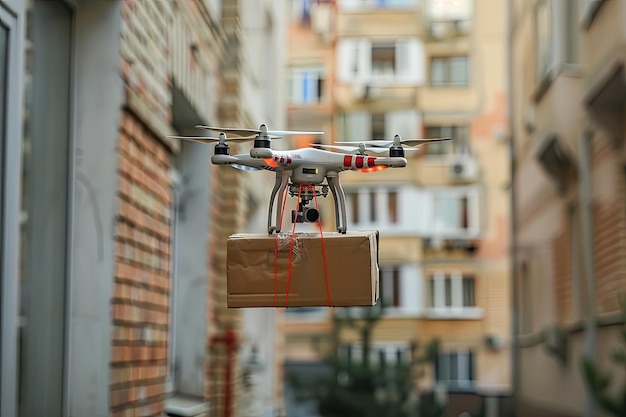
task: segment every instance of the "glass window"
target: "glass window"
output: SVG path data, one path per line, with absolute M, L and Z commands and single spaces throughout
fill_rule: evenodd
M 0 24 L 0 139 L 2 144 L 6 143 L 6 138 L 5 113 L 6 100 L 7 91 L 6 93 L 7 81 L 6 83 L 8 60 L 8 29 L 4 27 Z M 4 164 L 4 146 L 0 146 L 0 196 L 4 196 L 3 182 Z M 2 292 L 4 285 L 4 276 L 0 282 L 0 300 L 3 300 L 3 296 Z M 3 346 L 2 335 L 2 331 L 0 331 L 0 346 Z M 0 206 L 0 218 L 3 218 L 2 214 L 3 214 L 2 206 Z M 1 312 L 2 314 L 2 309 L 0 309 L 0 323 L 3 322 Z M 0 268 L 2 268 L 2 256 L 0 256 Z M 5 234 L 0 233 L 0 237 Z M 2 197 L 0 201 L 5 200 Z M 0 226 L 0 231 L 2 230 Z
M 469 67 L 468 62 L 469 60 L 467 56 L 454 56 L 452 57 L 433 57 L 431 60 L 430 74 L 432 86 L 442 87 L 451 86 L 467 86 L 469 82 Z
M 373 44 L 371 52 L 371 63 L 372 73 L 374 76 L 385 75 L 393 75 L 395 72 L 396 52 L 396 48 L 395 44 Z
M 323 96 L 324 78 L 324 72 L 323 68 L 292 68 L 290 78 L 288 85 L 288 93 L 289 101 L 294 104 L 312 104 L 320 102 Z
M 0 23 L 0 131 L 4 137 L 5 127 L 5 116 L 6 94 L 6 81 L 8 61 L 8 29 L 4 28 Z M 0 153 L 0 160 L 2 160 L 2 154 Z M 0 146 L 0 152 L 4 149 Z
M 388 213 L 389 221 L 392 223 L 397 223 L 398 217 L 397 213 L 398 209 L 397 200 L 397 191 L 389 191 L 388 194 Z
M 371 116 L 371 136 L 373 140 L 381 139 L 385 139 L 386 125 L 386 120 L 385 113 L 373 113 Z
M 551 2 L 547 0 L 542 0 L 536 4 L 535 16 L 536 54 L 536 73 L 538 82 L 542 81 L 547 75 L 551 69 L 551 59 L 553 55 L 552 46 L 551 4 Z
M 50 1 L 38 0 L 33 3 L 32 15 L 27 32 L 31 44 L 33 56 L 27 59 L 27 70 L 32 80 L 32 89 L 29 84 L 25 93 L 26 105 L 22 162 L 21 239 L 20 243 L 21 281 L 21 296 L 20 313 L 25 324 L 20 328 L 20 413 L 21 417 L 40 416 L 61 416 L 63 411 L 64 346 L 67 239 L 69 141 L 71 134 L 71 117 L 72 29 L 73 11 L 62 1 Z

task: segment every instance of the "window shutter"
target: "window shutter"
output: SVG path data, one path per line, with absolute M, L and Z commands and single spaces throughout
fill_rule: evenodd
M 422 85 L 425 81 L 425 52 L 423 42 L 416 38 L 408 38 L 397 42 L 396 47 L 396 57 L 397 79 L 398 83 L 405 83 L 415 85 Z
M 358 44 L 354 40 L 348 39 L 343 39 L 339 41 L 337 48 L 337 64 L 338 72 L 337 76 L 339 82 L 352 83 L 355 81 L 355 68 L 358 68 L 357 63 Z

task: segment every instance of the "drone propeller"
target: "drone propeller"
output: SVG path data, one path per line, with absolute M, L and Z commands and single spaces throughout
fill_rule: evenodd
M 262 124 L 259 129 L 235 128 L 230 128 L 214 127 L 201 125 L 197 125 L 196 128 L 221 132 L 230 133 L 239 136 L 255 135 L 256 136 L 261 135 L 266 136 L 270 136 L 270 138 L 278 138 L 291 135 L 320 135 L 325 132 L 311 131 L 300 131 L 278 130 L 268 130 L 266 124 Z
M 393 140 L 372 140 L 359 142 L 361 143 L 375 147 L 385 148 L 389 148 L 391 146 L 395 147 L 404 145 L 407 146 L 414 147 L 426 144 L 443 141 L 452 140 L 451 137 L 440 138 L 422 139 L 401 139 L 400 135 L 395 135 Z M 352 143 L 354 142 L 335 142 L 338 144 L 343 145 Z
M 167 136 L 167 138 L 184 140 L 191 141 L 209 144 L 207 143 L 222 142 L 245 142 L 250 141 L 254 139 L 254 137 L 225 138 L 225 134 L 223 138 L 208 137 L 196 136 Z
M 332 145 L 318 144 L 311 144 L 311 146 L 320 148 L 329 149 L 334 149 L 350 153 L 360 154 L 364 154 L 366 151 L 380 154 L 384 153 L 388 151 L 388 149 L 383 147 L 367 147 L 362 143 L 355 144 L 351 146 Z M 413 151 L 418 149 L 407 149 Z

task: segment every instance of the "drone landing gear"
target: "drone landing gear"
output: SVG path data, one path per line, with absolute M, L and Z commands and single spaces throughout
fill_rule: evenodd
M 279 202 L 283 202 L 285 198 L 285 193 L 289 187 L 288 192 L 291 197 L 299 197 L 297 209 L 292 211 L 292 223 L 315 222 L 319 221 L 319 211 L 315 208 L 307 206 L 311 201 L 318 196 L 327 197 L 329 191 L 332 193 L 335 207 L 335 218 L 338 232 L 344 234 L 347 230 L 345 200 L 344 193 L 339 181 L 338 174 L 333 174 L 327 175 L 327 179 L 328 185 L 312 185 L 302 186 L 298 184 L 289 184 L 288 181 L 291 175 L 290 171 L 276 172 L 276 180 L 270 198 L 268 216 L 268 234 L 276 233 L 280 233 L 284 209 L 284 205 L 276 208 L 275 224 L 272 226 L 272 215 L 277 196 Z

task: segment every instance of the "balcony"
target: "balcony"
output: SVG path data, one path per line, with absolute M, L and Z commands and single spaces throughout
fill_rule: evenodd
M 378 7 L 374 5 L 378 2 L 371 2 L 372 6 L 368 8 L 367 4 L 353 9 L 348 9 L 344 8 L 340 9 L 337 18 L 337 37 L 366 37 L 370 38 L 383 37 L 388 37 L 423 36 L 424 31 L 422 21 L 422 14 L 420 9 L 410 2 L 404 2 L 406 5 Z M 390 28 L 394 28 L 391 34 Z

